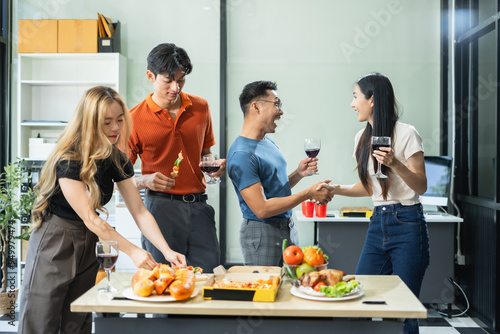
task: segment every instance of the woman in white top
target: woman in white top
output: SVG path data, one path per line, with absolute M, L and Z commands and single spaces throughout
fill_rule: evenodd
M 372 275 L 391 274 L 399 275 L 418 298 L 422 280 L 430 258 L 428 233 L 419 198 L 427 189 L 422 139 L 413 126 L 399 122 L 394 91 L 388 78 L 378 73 L 372 73 L 361 78 L 354 87 L 352 106 L 356 112 L 359 122 L 366 122 L 366 127 L 357 133 L 355 140 L 355 155 L 360 182 L 350 186 L 341 185 L 327 186 L 333 189 L 335 194 L 354 197 L 372 196 L 374 208 L 366 238 L 355 274 L 368 274 Z M 384 136 L 391 137 L 391 147 L 382 147 L 372 152 L 371 143 L 372 136 Z M 407 320 L 404 325 L 405 333 L 418 333 L 418 320 Z M 389 178 L 376 178 L 373 174 L 378 170 L 378 161 L 382 166 L 381 171 Z

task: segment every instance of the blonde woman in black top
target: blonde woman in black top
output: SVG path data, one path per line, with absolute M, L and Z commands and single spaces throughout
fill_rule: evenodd
M 135 184 L 133 166 L 124 153 L 119 148 L 125 149 L 130 131 L 130 120 L 127 108 L 117 92 L 110 88 L 100 86 L 89 89 L 81 100 L 72 119 L 60 137 L 56 147 L 45 163 L 36 189 L 37 197 L 32 214 L 34 226 L 29 245 L 23 285 L 21 291 L 19 333 L 91 333 L 92 324 L 91 313 L 71 313 L 69 304 L 93 286 L 99 265 L 96 259 L 95 246 L 98 239 L 118 241 L 121 252 L 126 253 L 138 268 L 151 269 L 157 264 L 150 253 L 134 245 L 119 234 L 104 220 L 99 217 L 97 211 L 107 212 L 103 205 L 110 201 L 115 183 L 128 208 L 142 233 L 163 253 L 166 259 L 176 266 L 186 266 L 184 255 L 172 251 L 163 237 L 154 218 L 145 207 Z

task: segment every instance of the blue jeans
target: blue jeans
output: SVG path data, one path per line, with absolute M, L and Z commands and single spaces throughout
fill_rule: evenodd
M 394 274 L 399 276 L 416 296 L 419 296 L 422 281 L 430 260 L 429 239 L 427 227 L 421 204 L 406 206 L 398 204 L 376 206 L 371 218 L 366 238 L 356 271 L 357 275 L 385 275 Z M 418 333 L 418 320 L 414 319 L 405 320 L 404 333 Z

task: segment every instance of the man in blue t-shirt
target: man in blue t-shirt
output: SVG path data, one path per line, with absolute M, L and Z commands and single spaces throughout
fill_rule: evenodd
M 231 146 L 227 156 L 227 169 L 237 194 L 243 216 L 243 220 L 240 231 L 240 241 L 245 265 L 282 266 L 281 244 L 283 239 L 287 239 L 298 245 L 298 235 L 292 219 L 292 208 L 304 201 L 310 199 L 319 204 L 325 204 L 332 199 L 333 194 L 324 188 L 317 190 L 319 184 L 324 182 L 328 183 L 332 180 L 321 181 L 296 194 L 292 194 L 291 189 L 305 176 L 317 171 L 317 158 L 308 158 L 301 161 L 297 169 L 289 175 L 286 174 L 286 162 L 281 152 L 273 141 L 266 136 L 267 133 L 274 133 L 277 126 L 275 122 L 282 116 L 281 102 L 276 91 L 277 87 L 275 83 L 267 81 L 256 81 L 245 86 L 239 98 L 244 117 L 243 129 Z

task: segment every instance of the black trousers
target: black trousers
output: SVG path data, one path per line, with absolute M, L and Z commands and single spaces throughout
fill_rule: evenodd
M 145 200 L 145 204 L 147 208 L 155 218 L 163 235 L 171 249 L 185 255 L 188 266 L 189 265 L 203 268 L 203 272 L 213 272 L 213 268 L 217 267 L 220 263 L 220 250 L 216 230 L 214 209 L 204 201 L 186 202 L 185 201 L 147 194 Z M 142 247 L 151 253 L 156 261 L 160 263 L 168 263 L 161 252 L 142 235 Z
M 95 247 L 98 237 L 87 228 L 83 222 L 74 221 L 51 215 L 32 233 L 29 244 L 23 283 L 21 288 L 20 307 L 20 316 L 18 333 L 38 333 L 42 334 L 53 333 L 91 333 L 92 325 L 92 313 L 74 313 L 70 311 L 70 303 L 94 286 L 97 272 L 99 267 L 95 253 Z

